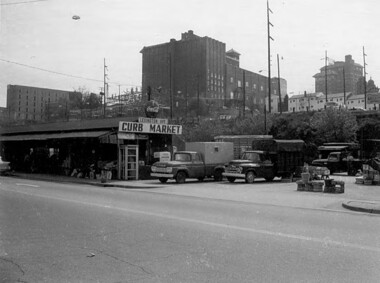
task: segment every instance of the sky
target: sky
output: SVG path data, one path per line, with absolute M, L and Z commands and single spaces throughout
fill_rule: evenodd
M 267 0 L 261 0 L 88 0 L 0 0 L 0 107 L 6 107 L 7 84 L 13 84 L 72 91 L 84 89 L 98 94 L 103 86 L 104 72 L 104 61 L 106 62 L 110 95 L 141 86 L 142 72 L 142 56 L 140 52 L 143 47 L 169 42 L 172 38 L 180 40 L 182 33 L 192 29 L 197 36 L 207 36 L 226 43 L 226 50 L 233 49 L 240 53 L 240 67 L 253 72 L 265 71 L 261 74 L 267 75 L 268 68 L 267 55 Z M 289 95 L 315 91 L 313 76 L 324 66 L 325 51 L 331 60 L 344 61 L 345 55 L 351 54 L 356 63 L 363 65 L 363 46 L 365 54 L 367 78 L 372 77 L 376 85 L 380 85 L 380 40 L 377 36 L 377 30 L 380 25 L 380 1 L 370 0 L 270 0 L 269 5 L 271 10 L 270 21 L 273 25 L 271 35 L 274 39 L 271 43 L 271 77 L 278 76 L 277 53 L 280 57 L 280 76 L 287 80 Z M 79 20 L 72 19 L 74 15 L 80 16 Z

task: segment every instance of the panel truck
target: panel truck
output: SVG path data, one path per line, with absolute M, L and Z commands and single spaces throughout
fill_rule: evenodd
M 257 139 L 252 142 L 252 150 L 245 151 L 242 155 L 240 159 L 235 160 L 231 160 L 225 168 L 225 171 L 222 175 L 226 177 L 229 182 L 233 182 L 237 179 L 245 179 L 245 183 L 253 183 L 256 178 L 263 178 L 267 181 L 272 181 L 275 177 L 288 178 L 292 177 L 295 173 L 301 169 L 304 163 L 304 151 L 305 143 L 301 140 L 287 140 L 265 139 Z
M 178 183 L 184 183 L 187 178 L 195 178 L 201 181 L 208 177 L 213 177 L 215 181 L 221 181 L 223 177 L 222 175 L 224 168 L 224 164 L 233 159 L 233 143 L 229 142 L 190 142 L 185 144 L 185 150 L 174 152 L 171 161 L 161 162 L 155 162 L 151 168 L 151 176 L 159 179 L 162 184 L 173 178 Z

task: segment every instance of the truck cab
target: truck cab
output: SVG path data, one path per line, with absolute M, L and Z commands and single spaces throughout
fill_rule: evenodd
M 158 178 L 161 183 L 166 183 L 168 179 L 175 179 L 179 183 L 184 183 L 187 178 L 197 178 L 199 179 L 204 178 L 205 171 L 205 165 L 201 155 L 199 152 L 187 151 L 181 151 L 174 153 L 172 161 L 162 162 L 157 162 L 152 165 L 151 170 L 152 171 L 151 176 Z
M 354 176 L 359 169 L 361 168 L 362 162 L 360 159 L 354 158 L 350 152 L 344 151 L 335 151 L 328 154 L 327 158 L 323 159 L 317 159 L 312 162 L 312 166 L 317 166 L 326 167 L 330 170 L 330 174 L 333 174 L 337 172 L 347 172 L 349 176 Z
M 247 151 L 242 154 L 241 159 L 237 160 L 233 160 L 225 167 L 225 171 L 223 174 L 229 182 L 234 182 L 237 178 L 244 179 L 248 183 L 253 183 L 256 178 L 265 178 L 265 180 L 270 181 L 274 179 L 275 175 L 275 165 L 272 160 L 268 152 L 262 151 Z

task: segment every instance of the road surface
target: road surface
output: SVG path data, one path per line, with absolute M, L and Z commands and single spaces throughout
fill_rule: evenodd
M 378 282 L 380 275 L 380 216 L 327 209 L 311 209 L 282 205 L 273 205 L 215 198 L 178 195 L 169 192 L 177 189 L 200 190 L 220 187 L 225 189 L 226 183 L 191 183 L 180 185 L 170 184 L 166 187 L 160 186 L 161 191 L 167 189 L 165 193 L 155 192 L 155 188 L 130 190 L 117 188 L 105 188 L 83 185 L 65 184 L 9 178 L 1 178 L 0 186 L 0 282 Z M 245 189 L 245 183 L 231 188 L 238 190 Z

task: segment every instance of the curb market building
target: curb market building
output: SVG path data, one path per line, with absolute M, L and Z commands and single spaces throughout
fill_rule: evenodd
M 148 179 L 150 174 L 150 165 L 157 161 L 155 152 L 174 152 L 178 146 L 182 148 L 181 141 L 178 136 L 182 134 L 182 125 L 173 125 L 168 123 L 168 119 L 138 117 L 113 118 L 62 122 L 17 126 L 0 129 L 0 153 L 4 160 L 11 162 L 12 169 L 19 171 L 94 178 L 98 177 L 103 170 L 109 170 L 108 178 L 127 180 Z

